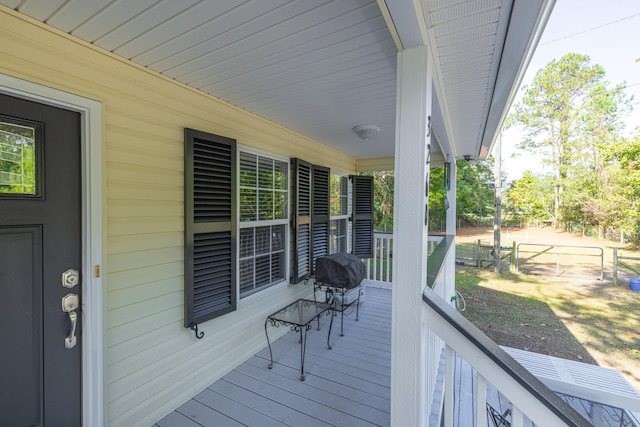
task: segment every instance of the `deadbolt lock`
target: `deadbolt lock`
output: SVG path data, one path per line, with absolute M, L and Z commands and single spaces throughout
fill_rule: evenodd
M 72 288 L 77 285 L 80 281 L 80 278 L 78 270 L 73 269 L 69 269 L 63 273 L 62 274 L 62 285 L 66 288 Z

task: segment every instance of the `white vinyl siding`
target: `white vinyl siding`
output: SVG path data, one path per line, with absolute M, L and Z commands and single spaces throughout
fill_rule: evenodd
M 104 236 L 103 246 L 104 256 L 101 272 L 104 301 L 104 392 L 105 426 L 151 425 L 265 346 L 264 323 L 266 316 L 291 301 L 311 295 L 308 286 L 281 286 L 239 303 L 237 310 L 199 325 L 205 337 L 199 341 L 184 324 L 184 128 L 188 127 L 236 139 L 241 146 L 267 150 L 283 158 L 307 156 L 339 170 L 355 172 L 356 159 L 344 154 L 151 71 L 117 58 L 101 49 L 17 16 L 11 10 L 0 10 L 0 50 L 7 60 L 0 62 L 0 72 L 102 102 L 103 135 Z

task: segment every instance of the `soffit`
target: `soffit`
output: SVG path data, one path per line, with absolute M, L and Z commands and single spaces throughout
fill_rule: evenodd
M 372 0 L 309 1 L 265 0 L 135 0 L 0 0 L 0 3 L 129 60 L 207 93 L 357 158 L 394 156 L 396 98 L 396 44 L 377 2 Z M 414 11 L 414 1 L 395 0 L 388 3 L 402 9 L 390 10 L 394 28 L 402 39 L 402 20 L 412 16 L 410 29 L 418 25 L 434 48 L 437 77 L 435 127 L 442 145 L 458 156 L 480 153 L 499 67 L 506 29 L 511 11 L 511 0 L 420 0 L 421 11 Z M 366 142 L 357 138 L 350 128 L 360 124 L 373 124 L 382 128 L 378 135 Z

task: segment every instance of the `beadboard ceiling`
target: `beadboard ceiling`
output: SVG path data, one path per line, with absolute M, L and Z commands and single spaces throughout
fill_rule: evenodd
M 130 0 L 0 0 L 6 6 L 123 57 L 358 158 L 394 156 L 396 98 L 396 59 L 398 50 L 429 43 L 434 47 L 436 86 L 432 124 L 441 145 L 450 146 L 455 156 L 486 157 L 503 112 L 543 23 L 548 0 L 379 0 Z M 350 129 L 360 123 L 380 126 L 380 133 L 368 141 L 361 141 Z

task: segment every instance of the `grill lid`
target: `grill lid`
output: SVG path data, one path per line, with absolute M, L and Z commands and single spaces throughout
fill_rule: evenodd
M 365 265 L 361 259 L 355 255 L 347 253 L 337 253 L 317 258 L 315 276 L 316 281 L 330 286 L 346 288 L 354 288 L 360 285 L 366 274 L 366 269 Z

